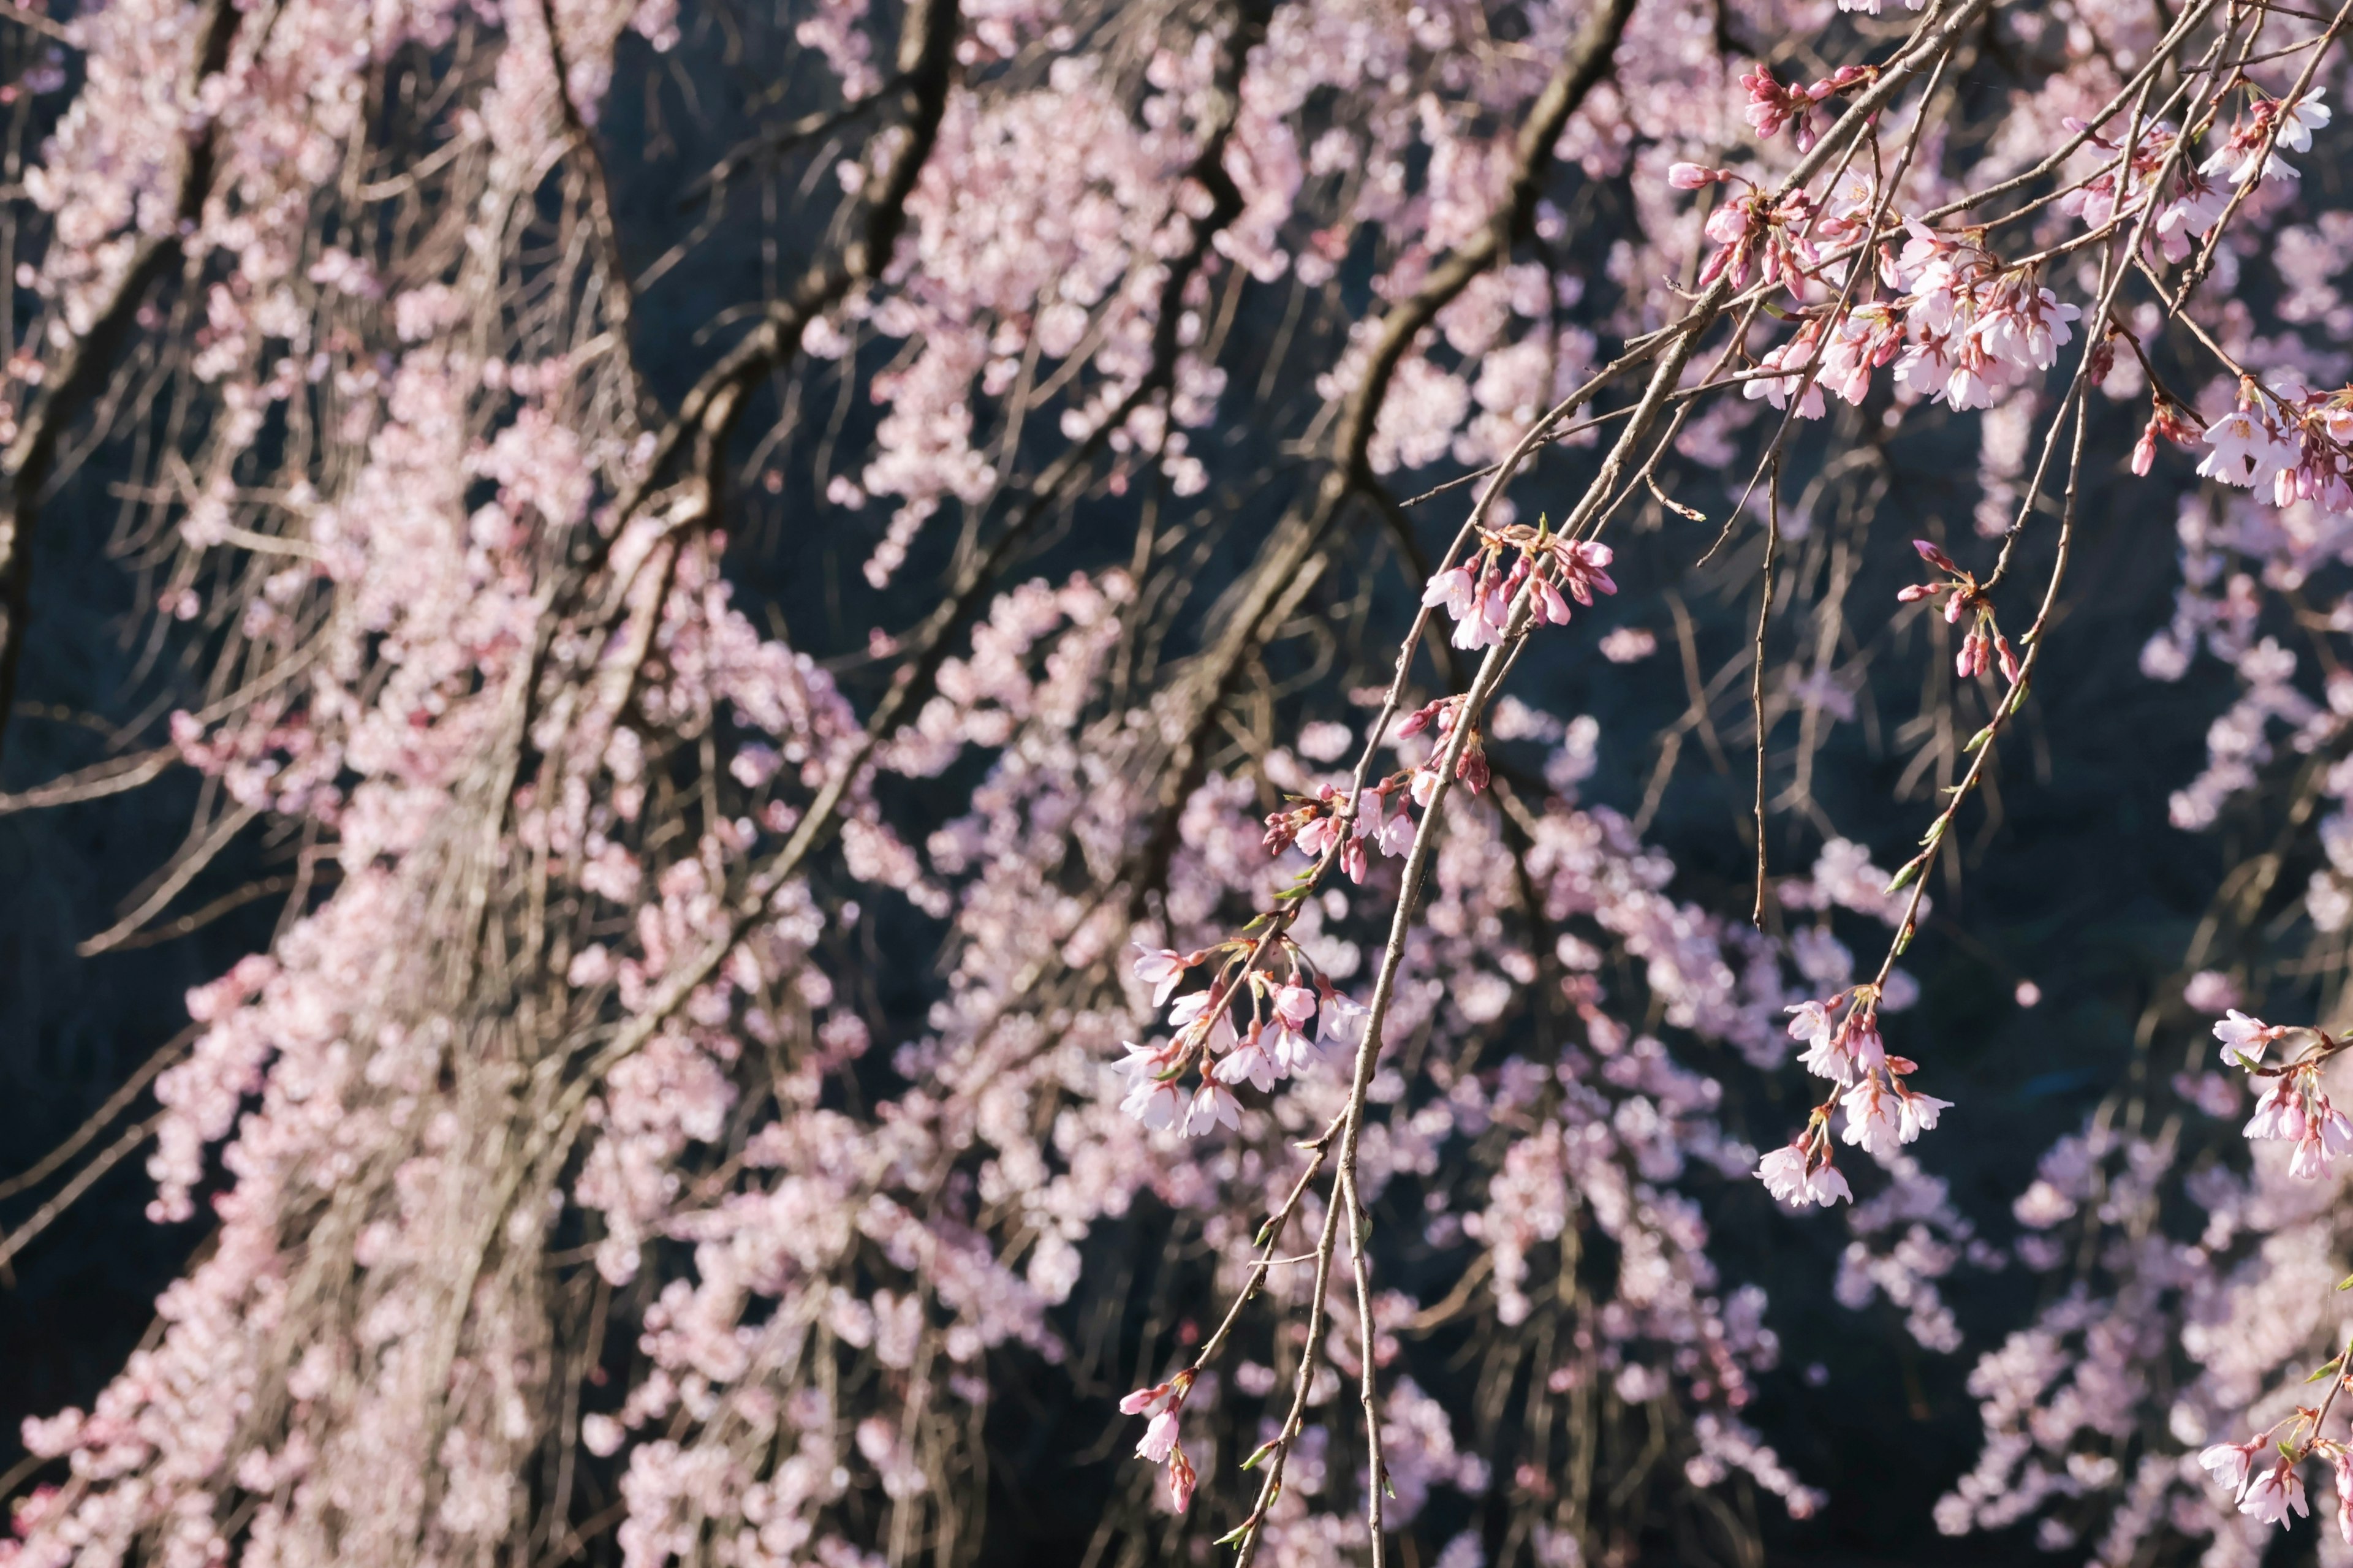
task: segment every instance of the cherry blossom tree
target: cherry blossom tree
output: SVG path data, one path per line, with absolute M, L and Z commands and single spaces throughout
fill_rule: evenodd
M 1962 1352 L 1955 1279 L 2015 1264 L 2052 1289 L 1975 1363 L 1985 1442 L 1934 1516 L 1949 1533 L 2021 1524 L 2105 1563 L 2259 1561 L 2276 1525 L 2326 1505 L 2325 1561 L 2353 1560 L 2346 1114 L 2334 1104 L 2353 894 L 2353 313 L 2335 289 L 2353 217 L 2328 161 L 2353 5 L 1998 0 L 797 0 L 763 13 L 655 0 L 96 0 L 0 7 L 14 296 L 0 395 L 0 737 L 44 624 L 37 548 L 76 497 L 105 497 L 160 701 L 128 699 L 109 755 L 4 797 L 16 812 L 200 779 L 187 847 L 85 952 L 111 952 L 210 920 L 183 896 L 238 844 L 280 856 L 274 933 L 186 1000 L 189 1026 L 71 1142 L 5 1189 L 47 1194 L 0 1243 L 18 1256 L 116 1163 L 143 1157 L 155 1222 L 204 1226 L 147 1338 L 93 1398 L 25 1424 L 7 1563 L 954 1563 L 985 1555 L 1005 1451 L 1052 1441 L 1047 1397 L 1124 1450 L 1087 1560 L 1482 1564 L 1762 1560 L 1760 1502 L 1800 1521 L 1826 1500 L 1755 1411 L 1782 1339 L 1725 1226 L 1834 1229 L 1838 1302 L 1891 1302 L 1918 1347 Z M 1917 1039 L 1912 952 L 2035 713 L 2052 634 L 2101 584 L 2076 559 L 2094 486 L 2179 517 L 2179 607 L 2139 659 L 2160 683 L 2214 660 L 2241 688 L 2173 801 L 2179 831 L 2261 823 L 2142 1033 L 2143 1060 L 2017 1189 L 2013 1241 L 1983 1236 L 1935 1169 L 1946 1127 L 1993 1121 Z M 1924 672 L 1894 852 L 1842 832 L 1825 778 L 1874 660 Z M 1606 684 L 1663 649 L 1682 654 L 1690 708 L 1659 734 L 1620 735 L 1512 689 L 1543 660 Z M 1738 888 L 1695 889 L 1657 813 L 1687 748 L 1739 779 Z M 1690 629 L 1612 617 L 1633 561 L 1730 605 L 1740 654 L 1711 677 Z M 1905 467 L 1960 474 L 1967 529 L 1893 514 Z M 1653 747 L 1653 785 L 1631 814 L 1591 791 L 1601 749 Z

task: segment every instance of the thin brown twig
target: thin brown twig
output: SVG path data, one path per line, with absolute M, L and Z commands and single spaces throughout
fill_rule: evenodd
M 168 1113 L 160 1110 L 126 1130 L 113 1143 L 83 1167 L 71 1181 L 23 1224 L 0 1239 L 0 1271 L 5 1271 L 14 1258 L 78 1202 L 100 1179 L 147 1142 Z
M 53 40 L 76 47 L 81 47 L 79 38 L 69 28 L 47 16 L 10 0 L 0 0 L 0 16 Z
M 39 785 L 12 794 L 0 794 L 0 816 L 80 803 L 132 791 L 155 780 L 180 760 L 177 748 L 166 746 L 132 756 L 111 758 Z
M 1767 726 L 1764 692 L 1766 642 L 1773 598 L 1776 555 L 1781 536 L 1780 517 L 1781 462 L 1776 456 L 1767 477 L 1767 526 L 1751 678 L 1751 702 L 1756 731 L 1753 814 L 1755 833 L 1755 888 L 1751 919 L 1757 929 L 1763 930 L 1767 887 L 1768 858 L 1766 794 Z
M 1158 885 L 1175 851 L 1180 808 L 1206 775 L 1208 763 L 1208 736 L 1252 652 L 1284 622 L 1281 605 L 1321 552 L 1327 534 L 1371 477 L 1369 452 L 1378 416 L 1399 366 L 1422 331 L 1473 279 L 1507 257 L 1512 247 L 1533 231 L 1537 200 L 1566 123 L 1609 72 L 1634 0 L 1602 0 L 1559 63 L 1519 132 L 1507 195 L 1477 235 L 1436 262 L 1414 294 L 1388 312 L 1335 428 L 1323 479 L 1309 500 L 1280 523 L 1231 602 L 1220 627 L 1187 678 L 1176 740 L 1157 769 L 1162 780 L 1154 826 L 1127 876 L 1132 910 L 1140 910 L 1146 891 Z
M 77 944 L 77 952 L 87 958 L 116 947 L 154 917 L 223 850 L 233 837 L 260 814 L 258 806 L 240 804 L 218 818 L 183 855 L 152 891 L 113 925 Z
M 149 291 L 178 267 L 184 258 L 183 232 L 193 232 L 212 191 L 216 161 L 215 117 L 206 116 L 181 147 L 174 220 L 139 237 L 120 279 L 84 332 L 70 337 L 42 378 L 41 390 L 0 459 L 0 749 L 13 708 L 32 604 L 33 537 L 61 442 L 101 395 Z M 185 102 L 203 101 L 206 83 L 225 70 L 245 9 L 228 0 L 206 0 L 183 92 Z
M 0 1200 L 5 1200 L 40 1184 L 66 1163 L 119 1116 L 155 1078 L 183 1057 L 201 1028 L 192 1023 L 156 1051 L 71 1134 L 29 1168 L 0 1183 Z

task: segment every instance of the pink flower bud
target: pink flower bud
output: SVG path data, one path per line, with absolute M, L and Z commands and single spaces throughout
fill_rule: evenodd
M 1698 189 L 1719 181 L 1723 176 L 1715 171 L 1691 162 L 1679 162 L 1671 165 L 1668 174 L 1669 184 L 1673 188 L 1683 190 Z
M 1482 791 L 1490 782 L 1490 764 L 1485 753 L 1474 736 L 1472 744 L 1467 747 L 1458 762 L 1456 775 L 1474 795 Z
M 1420 732 L 1429 726 L 1453 700 L 1450 698 L 1441 698 L 1426 704 L 1403 720 L 1398 727 L 1397 734 L 1399 739 L 1409 738 Z
M 1172 1502 L 1176 1511 L 1181 1514 L 1187 1510 L 1197 1486 L 1197 1475 L 1194 1468 L 1180 1447 L 1174 1449 L 1170 1456 L 1168 1468 Z

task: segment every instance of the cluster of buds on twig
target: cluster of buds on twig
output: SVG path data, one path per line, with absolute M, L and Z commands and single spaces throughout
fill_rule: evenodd
M 1461 696 L 1434 700 L 1401 721 L 1397 732 L 1400 740 L 1412 737 L 1435 724 L 1436 741 L 1430 758 L 1409 775 L 1403 775 L 1414 805 L 1426 806 L 1437 784 L 1439 766 L 1446 745 L 1458 721 L 1463 700 Z M 1474 726 L 1465 742 L 1455 769 L 1455 777 L 1476 795 L 1491 782 L 1492 769 L 1483 747 L 1483 737 Z
M 1848 65 L 1809 85 L 1783 84 L 1762 62 L 1739 79 L 1749 98 L 1745 115 L 1761 141 L 1770 141 L 1786 126 L 1791 128 L 1799 153 L 1809 152 L 1831 121 L 1829 111 L 1821 107 L 1825 100 L 1875 79 L 1877 68 L 1865 65 Z
M 1368 842 L 1388 857 L 1402 857 L 1409 850 L 1416 833 L 1416 821 L 1405 803 L 1426 805 L 1436 780 L 1436 752 L 1423 768 L 1398 772 L 1357 794 L 1353 814 L 1345 809 L 1348 798 L 1345 789 L 1326 784 L 1316 796 L 1290 795 L 1284 807 L 1267 816 L 1262 843 L 1271 855 L 1293 847 L 1317 861 L 1337 842 L 1339 867 L 1352 882 L 1361 885 L 1369 870 Z M 1491 777 L 1489 762 L 1475 732 L 1457 766 L 1456 776 L 1475 793 L 1484 788 Z
M 2272 1080 L 2242 1131 L 2249 1140 L 2278 1140 L 2291 1142 L 2290 1173 L 2308 1180 L 2327 1173 L 2334 1158 L 2353 1152 L 2353 1120 L 2334 1106 L 2321 1081 L 2322 1067 L 2349 1043 L 2321 1030 L 2274 1026 L 2233 1009 L 2212 1027 L 2224 1064 Z M 2266 1065 L 2262 1059 L 2273 1045 L 2284 1043 L 2297 1034 L 2309 1035 L 2312 1045 L 2298 1057 Z
M 2146 477 L 2153 466 L 2159 438 L 2165 439 L 2185 448 L 2193 448 L 2202 441 L 2204 428 L 2190 411 L 2179 406 L 2159 391 L 2152 394 L 2152 416 L 2133 450 L 2130 467 L 2137 476 Z
M 1757 1173 L 1774 1198 L 1799 1208 L 1809 1201 L 1825 1208 L 1839 1201 L 1852 1201 L 1852 1189 L 1833 1163 L 1827 1119 L 1818 1115 L 1810 1121 L 1805 1130 L 1788 1144 L 1764 1154 Z
M 2310 150 L 2313 131 L 2330 124 L 2333 111 L 2324 103 L 2325 89 L 2312 88 L 2291 106 L 2284 100 L 2270 98 L 2242 74 L 2235 84 L 2248 88 L 2252 97 L 2248 107 L 2227 139 L 2199 166 L 2200 174 L 2226 178 L 2231 186 L 2243 185 L 2255 179 L 2294 179 L 2295 171 L 2276 155 L 2280 146 L 2300 153 Z
M 1570 618 L 1569 599 L 1590 608 L 1596 592 L 1614 595 L 1617 586 L 1606 570 L 1614 559 L 1610 547 L 1593 541 L 1574 541 L 1550 531 L 1544 519 L 1536 525 L 1514 524 L 1480 531 L 1480 549 L 1463 563 L 1433 574 L 1421 599 L 1425 606 L 1444 606 L 1457 624 L 1451 643 L 1466 651 L 1500 645 L 1509 630 L 1510 609 L 1524 586 L 1532 589 L 1531 619 L 1535 624 L 1567 625 Z M 1516 555 L 1508 570 L 1502 563 L 1507 551 Z
M 1402 853 L 1402 847 L 1390 848 L 1395 835 L 1392 823 L 1382 819 L 1378 805 L 1386 789 L 1363 791 L 1355 814 L 1346 812 L 1347 791 L 1327 784 L 1315 796 L 1288 795 L 1286 806 L 1265 816 L 1264 848 L 1272 856 L 1294 846 L 1312 859 L 1319 860 L 1337 841 L 1341 868 L 1352 882 L 1362 884 L 1369 867 L 1364 840 L 1377 828 L 1383 829 L 1377 840 L 1386 853 Z M 1410 819 L 1400 818 L 1405 824 L 1403 842 L 1410 845 Z
M 1802 300 L 1807 280 L 1821 263 L 1820 255 L 1810 236 L 1819 209 L 1812 196 L 1800 188 L 1776 202 L 1769 193 L 1752 187 L 1746 194 L 1727 198 L 1710 215 L 1703 231 L 1715 245 L 1696 279 L 1702 289 L 1727 275 L 1735 287 L 1745 285 L 1750 265 L 1757 264 L 1762 283 L 1785 287 L 1792 298 Z M 1739 180 L 1737 176 L 1720 173 L 1716 178 L 1726 181 Z
M 1900 603 L 1915 603 L 1947 595 L 1943 615 L 1948 625 L 1958 625 L 1966 618 L 1974 617 L 1955 659 L 1956 675 L 1964 679 L 1975 679 L 1998 664 L 2004 679 L 2014 686 L 2021 675 L 2021 662 L 2007 637 L 1998 628 L 1989 597 L 1973 575 L 1960 568 L 1945 552 L 1929 541 L 1915 539 L 1914 548 L 1932 567 L 1946 574 L 1945 581 L 1906 586 L 1896 595 Z
M 1918 1070 L 1915 1062 L 1887 1053 L 1876 1022 L 1879 987 L 1865 983 L 1822 1000 L 1810 1000 L 1790 1006 L 1789 1036 L 1808 1045 L 1799 1062 L 1810 1072 L 1831 1081 L 1831 1093 L 1813 1110 L 1804 1129 L 1788 1145 L 1766 1153 L 1756 1173 L 1775 1197 L 1796 1205 L 1810 1201 L 1824 1206 L 1852 1193 L 1832 1163 L 1831 1121 L 1834 1114 L 1842 1117 L 1841 1142 L 1883 1159 L 1934 1128 L 1950 1102 L 1912 1089 L 1905 1079 Z
M 2306 1380 L 2307 1384 L 2328 1380 L 2330 1391 L 2317 1406 L 2297 1405 L 2291 1413 L 2243 1443 L 2216 1443 L 2200 1453 L 2197 1459 L 2217 1482 L 2231 1492 L 2240 1512 L 2266 1524 L 2286 1525 L 2290 1514 L 2309 1516 L 2306 1489 L 2299 1468 L 2305 1460 L 2319 1457 L 2332 1464 L 2337 1501 L 2337 1522 L 2345 1541 L 2353 1545 L 2353 1445 L 2319 1436 L 2335 1402 L 2353 1381 L 2348 1363 L 2353 1346 L 2348 1346 L 2320 1366 Z M 2288 1428 L 2286 1436 L 2277 1436 L 2283 1426 Z
M 1166 1005 L 1191 970 L 1207 965 L 1215 969 L 1209 988 L 1176 997 L 1168 1014 L 1173 1037 L 1146 1044 L 1127 1043 L 1124 1067 L 1131 1082 L 1122 1108 L 1150 1130 L 1176 1128 L 1186 1136 L 1204 1134 L 1216 1126 L 1239 1127 L 1240 1105 L 1233 1090 L 1244 1082 L 1265 1093 L 1279 1080 L 1314 1066 L 1327 1045 L 1353 1046 L 1362 1037 L 1366 1009 L 1335 991 L 1290 937 L 1271 930 L 1240 936 L 1191 953 L 1137 945 L 1134 973 L 1155 988 L 1154 1006 Z M 1188 1069 L 1198 1069 L 1199 1081 L 1188 1099 L 1181 1084 Z M 1281 978 L 1269 972 L 1268 963 L 1280 962 L 1286 969 Z M 1247 1004 L 1247 1018 L 1238 1026 L 1236 1009 Z M 1272 923 L 1274 917 L 1261 915 L 1252 924 Z
M 1148 1415 L 1148 1425 L 1136 1447 L 1136 1455 L 1167 1468 L 1173 1505 L 1176 1512 L 1185 1512 L 1198 1484 L 1198 1475 L 1179 1439 L 1179 1415 L 1196 1380 L 1196 1372 L 1188 1367 L 1166 1382 L 1129 1394 L 1119 1404 L 1122 1414 Z

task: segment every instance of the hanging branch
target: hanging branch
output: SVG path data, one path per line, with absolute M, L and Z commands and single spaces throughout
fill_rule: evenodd
M 140 232 L 120 279 L 84 332 L 73 336 L 45 368 L 40 390 L 0 459 L 0 756 L 13 710 L 31 610 L 33 560 L 41 509 L 61 441 L 90 410 L 105 387 L 150 290 L 185 264 L 185 237 L 193 233 L 211 195 L 216 160 L 215 121 L 206 114 L 181 147 L 171 219 L 156 232 Z M 230 0 L 206 0 L 182 98 L 191 103 L 203 101 L 209 83 L 223 75 L 246 11 Z

